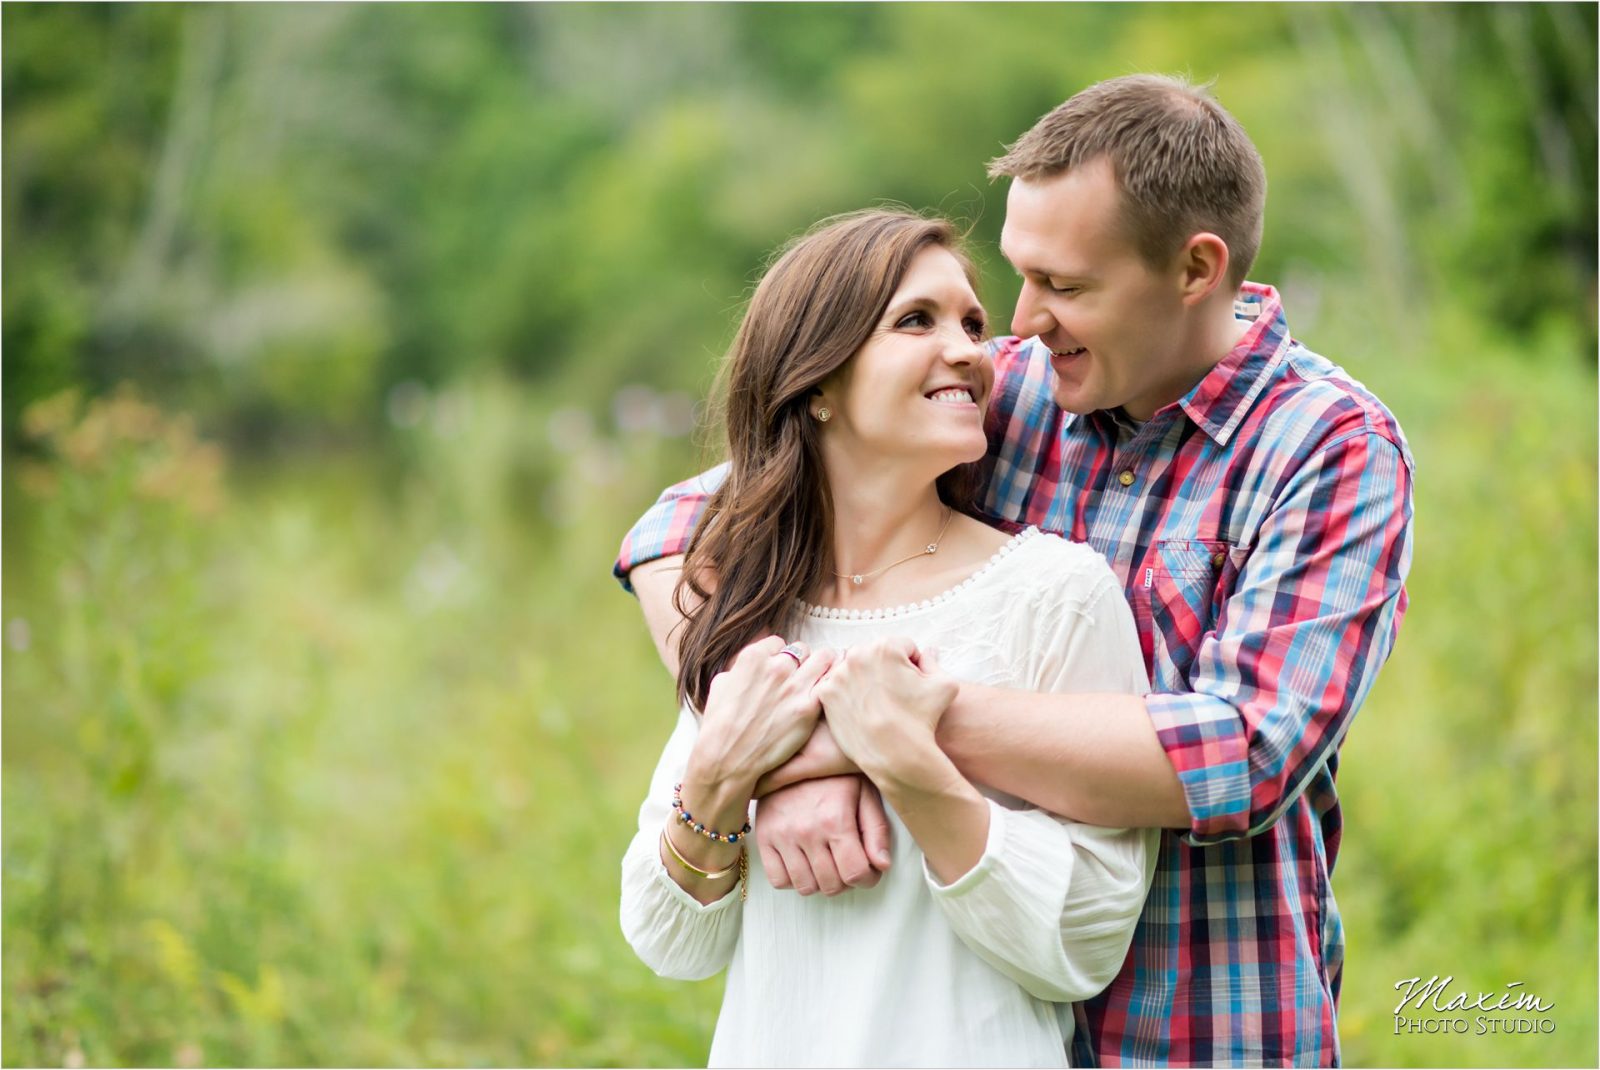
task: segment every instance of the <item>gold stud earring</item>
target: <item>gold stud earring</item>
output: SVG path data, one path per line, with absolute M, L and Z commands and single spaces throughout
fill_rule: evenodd
M 825 407 L 821 407 L 816 414 L 816 419 L 820 422 L 827 422 L 831 417 L 831 411 Z

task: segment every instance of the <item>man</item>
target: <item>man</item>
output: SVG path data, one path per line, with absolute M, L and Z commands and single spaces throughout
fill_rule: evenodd
M 1105 992 L 1080 1007 L 1073 1061 L 1083 1064 L 1335 1065 L 1343 932 L 1329 885 L 1342 825 L 1334 784 L 1340 741 L 1393 644 L 1403 611 L 1411 548 L 1411 458 L 1397 423 L 1379 401 L 1335 366 L 1293 340 L 1276 291 L 1243 280 L 1259 245 L 1266 177 L 1249 137 L 1207 93 L 1177 80 L 1137 75 L 1091 86 L 1048 114 L 990 166 L 990 175 L 1011 177 L 1001 249 L 1023 279 L 1010 337 L 995 342 L 996 388 L 988 417 L 993 466 L 982 508 L 995 523 L 1036 524 L 1099 549 L 1125 584 L 1153 683 L 1148 695 L 1036 695 L 964 685 L 940 723 L 939 743 L 967 776 L 1082 822 L 1166 828 L 1153 888 L 1121 973 Z M 814 776 L 763 799 L 758 837 L 769 870 L 806 892 L 870 883 L 882 836 L 870 799 L 821 730 L 771 785 Z M 669 490 L 626 539 L 616 572 L 632 579 L 668 664 L 673 572 L 703 501 L 704 479 Z

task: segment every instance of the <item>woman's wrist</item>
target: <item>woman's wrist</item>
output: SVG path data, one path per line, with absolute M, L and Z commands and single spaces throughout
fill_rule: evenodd
M 745 806 L 754 795 L 754 785 L 761 770 L 751 771 L 747 762 L 732 757 L 729 751 L 738 748 L 723 745 L 718 727 L 703 720 L 699 737 L 689 759 L 684 779 L 686 789 L 693 786 L 702 809 L 709 813 L 715 808 L 738 805 Z
M 693 876 L 701 879 L 722 873 L 735 863 L 744 847 L 744 843 L 730 844 L 709 840 L 686 829 L 675 817 L 669 818 L 663 831 L 666 846 L 671 856 Z
M 989 833 L 989 804 L 982 794 L 931 741 L 906 746 L 893 764 L 879 769 L 873 779 L 887 804 L 897 812 L 924 853 L 929 869 L 942 884 L 949 884 L 971 870 L 982 857 Z
M 697 877 L 704 878 L 711 872 L 722 871 L 744 851 L 751 828 L 748 821 L 748 796 L 725 786 L 710 787 L 698 781 L 687 779 L 674 788 L 673 809 L 667 820 L 663 844 L 676 860 Z
M 853 758 L 864 774 L 876 784 L 897 784 L 908 787 L 942 782 L 947 776 L 944 767 L 950 764 L 938 747 L 933 732 L 913 728 L 897 731 L 880 740 L 869 737 Z
M 726 831 L 736 831 L 744 822 L 750 801 L 754 796 L 755 777 L 742 770 L 722 770 L 716 763 L 702 761 L 692 757 L 686 770 L 682 784 L 682 795 L 685 805 L 709 826 Z M 739 815 L 731 830 L 722 828 L 733 814 Z
M 705 846 L 696 850 L 695 858 L 706 857 L 718 859 L 737 853 L 748 833 L 749 810 L 754 788 L 754 779 L 716 776 L 692 758 L 682 781 L 677 788 L 674 811 L 669 822 L 680 826 L 680 832 L 688 834 L 675 837 L 673 842 L 681 846 L 692 840 L 705 840 Z
M 747 886 L 747 851 L 742 841 L 735 845 L 713 841 L 686 831 L 674 815 L 669 817 L 659 836 L 659 856 L 673 880 L 697 901 L 708 905 L 724 897 L 737 885 L 741 888 L 741 899 L 745 897 Z
M 896 745 L 885 747 L 879 753 L 857 760 L 866 774 L 889 800 L 908 800 L 918 797 L 964 793 L 962 789 L 975 792 L 953 763 L 938 746 L 931 731 L 925 735 L 918 733 L 910 737 L 901 736 Z

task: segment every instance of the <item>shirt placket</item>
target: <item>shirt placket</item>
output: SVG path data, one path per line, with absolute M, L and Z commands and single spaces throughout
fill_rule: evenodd
M 1090 545 L 1104 554 L 1126 589 L 1131 590 L 1133 569 L 1143 550 L 1142 519 L 1146 512 L 1150 486 L 1157 473 L 1158 448 L 1171 419 L 1154 418 L 1142 425 L 1133 437 L 1114 445 L 1109 478 L 1102 493 L 1093 499 L 1087 512 L 1087 535 Z

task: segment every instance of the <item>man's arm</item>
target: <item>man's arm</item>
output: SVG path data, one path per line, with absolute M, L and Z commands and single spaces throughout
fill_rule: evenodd
M 1040 695 L 965 686 L 940 725 L 939 742 L 966 775 L 1078 820 L 1121 827 L 1151 825 L 1188 828 L 1191 842 L 1211 843 L 1258 833 L 1275 822 L 1338 745 L 1394 643 L 1405 602 L 1403 583 L 1411 562 L 1411 479 L 1408 461 L 1394 443 L 1372 432 L 1358 432 L 1339 438 L 1300 466 L 1262 527 L 1214 630 L 1204 635 L 1188 675 L 1189 691 L 1139 695 Z
M 718 489 L 727 475 L 728 465 L 724 463 L 666 489 L 626 534 L 613 567 L 613 575 L 626 591 L 633 591 L 632 574 L 638 567 L 660 558 L 684 554 L 711 495 Z
M 1153 727 L 1143 699 L 1138 696 L 1106 693 L 1063 695 L 1004 689 L 965 683 L 939 723 L 937 738 L 940 746 L 969 780 L 995 786 L 1049 811 L 1087 824 L 1121 828 L 1188 828 L 1192 822 L 1183 786 Z M 761 779 L 756 788 L 759 797 L 801 781 L 857 770 L 832 740 L 823 721 L 802 752 Z
M 939 724 L 938 743 L 969 779 L 1004 790 L 1049 811 L 1089 824 L 1113 827 L 1189 828 L 1192 819 L 1182 784 L 1155 731 L 1143 699 L 1132 694 L 1041 694 L 965 684 Z
M 678 670 L 678 629 L 683 619 L 673 604 L 673 595 L 682 570 L 683 556 L 712 493 L 720 486 L 728 471 L 725 463 L 666 489 L 624 537 L 612 572 L 623 588 L 637 594 L 653 641 L 664 664 L 675 678 Z
M 879 797 L 859 776 L 825 778 L 821 767 L 811 763 L 802 784 L 792 777 L 789 789 L 763 785 L 757 841 L 771 882 L 777 887 L 835 895 L 849 887 L 873 887 L 889 864 L 888 823 Z M 726 464 L 667 489 L 625 536 L 612 572 L 625 589 L 637 594 L 648 628 L 664 665 L 676 677 L 682 617 L 672 599 L 683 565 L 683 555 L 710 496 L 726 477 Z M 848 760 L 836 771 L 855 770 Z M 817 749 L 808 744 L 801 754 L 812 754 Z
M 675 679 L 678 675 L 679 661 L 678 646 L 683 618 L 673 603 L 673 595 L 681 575 L 684 559 L 681 554 L 654 559 L 634 567 L 627 576 L 637 597 L 648 629 L 663 663 Z

